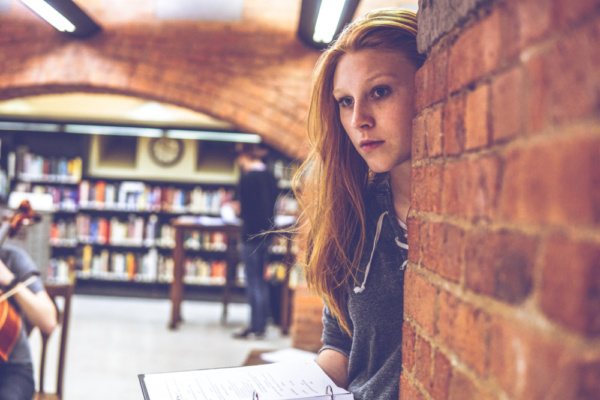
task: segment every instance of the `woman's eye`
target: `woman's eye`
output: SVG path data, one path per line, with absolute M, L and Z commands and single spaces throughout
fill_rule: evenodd
M 390 90 L 388 87 L 378 87 L 373 89 L 372 94 L 374 98 L 380 98 L 384 97 L 389 94 Z
M 352 99 L 348 97 L 345 97 L 338 99 L 338 102 L 339 106 L 344 108 L 352 105 Z

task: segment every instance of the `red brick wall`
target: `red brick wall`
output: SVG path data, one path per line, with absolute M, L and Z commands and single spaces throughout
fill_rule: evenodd
M 499 400 L 562 399 L 592 400 L 600 397 L 600 44 L 600 2 L 596 0 L 501 0 L 484 2 L 468 10 L 454 27 L 430 43 L 427 62 L 417 75 L 417 115 L 414 121 L 412 188 L 412 209 L 409 226 L 410 263 L 406 274 L 404 368 L 401 380 L 401 399 L 470 399 Z M 434 7 L 445 2 L 423 0 L 420 5 Z M 420 27 L 433 23 L 420 18 Z

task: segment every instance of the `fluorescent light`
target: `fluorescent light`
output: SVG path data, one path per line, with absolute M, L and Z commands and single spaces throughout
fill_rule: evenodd
M 78 124 L 67 123 L 69 124 L 35 123 L 15 121 L 0 121 L 0 130 L 13 131 L 63 132 L 67 133 L 101 135 L 125 136 L 148 137 L 158 137 L 167 136 L 173 138 L 212 141 L 250 143 L 261 143 L 261 139 L 260 135 L 239 132 L 211 131 L 184 129 L 168 129 L 141 127 L 100 125 Z
M 0 130 L 17 131 L 29 131 L 52 132 L 58 132 L 60 127 L 58 124 L 42 123 L 15 122 L 4 121 L 0 121 Z
M 182 130 L 173 129 L 175 130 L 167 130 L 166 135 L 171 138 L 188 139 L 212 141 L 234 142 L 247 143 L 261 143 L 261 138 L 259 135 L 242 133 L 230 132 L 206 131 Z
M 332 41 L 339 23 L 346 0 L 322 0 L 316 22 L 313 37 L 313 41 L 319 43 L 328 43 Z
M 43 0 L 20 0 L 29 7 L 41 17 L 53 26 L 58 30 L 62 32 L 74 32 L 76 28 L 74 24 L 61 14 L 54 8 Z
M 64 127 L 64 132 L 72 133 L 87 134 L 105 135 L 128 136 L 157 137 L 163 136 L 163 130 L 156 128 L 131 127 L 113 126 L 91 125 L 75 124 L 66 124 Z

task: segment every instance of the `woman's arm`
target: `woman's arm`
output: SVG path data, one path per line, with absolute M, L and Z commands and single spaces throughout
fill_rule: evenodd
M 333 381 L 338 387 L 347 388 L 348 382 L 348 358 L 339 352 L 331 349 L 323 349 L 318 356 L 316 362 Z
M 26 287 L 24 287 L 14 294 L 14 298 L 28 321 L 39 328 L 41 332 L 48 335 L 53 331 L 57 324 L 57 315 L 55 306 L 45 290 L 43 290 L 37 293 L 34 293 Z
M 42 332 L 46 334 L 50 334 L 57 324 L 57 316 L 54 304 L 44 289 L 37 293 L 34 293 L 22 283 L 18 283 L 15 287 L 17 290 L 13 297 L 19 306 L 26 319 L 32 324 L 39 327 Z M 11 283 L 15 276 L 0 259 L 0 285 L 6 286 Z

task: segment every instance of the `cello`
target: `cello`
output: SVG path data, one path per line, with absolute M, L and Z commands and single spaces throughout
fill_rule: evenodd
M 10 353 L 18 338 L 22 323 L 20 315 L 13 305 L 7 299 L 18 291 L 20 287 L 14 287 L 5 293 L 0 289 L 0 362 L 6 362 Z M 29 201 L 24 200 L 15 212 L 10 218 L 10 222 L 4 222 L 0 230 L 0 248 L 2 246 L 7 237 L 14 237 L 22 225 L 28 225 L 41 219 L 40 216 L 34 214 Z M 28 282 L 38 278 L 33 276 L 23 283 L 27 286 Z

